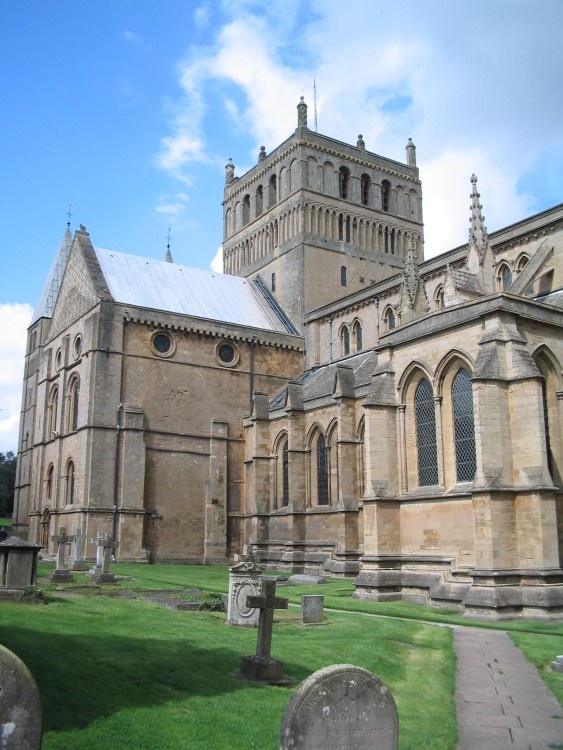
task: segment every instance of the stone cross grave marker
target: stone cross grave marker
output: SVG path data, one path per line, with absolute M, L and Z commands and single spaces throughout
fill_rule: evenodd
M 96 563 L 94 568 L 90 569 L 90 573 L 93 575 L 98 572 L 102 572 L 101 571 L 103 560 L 103 547 L 99 541 L 104 539 L 104 534 L 102 531 L 98 531 L 96 537 L 90 539 L 90 542 L 96 545 Z
M 279 750 L 312 750 L 316 748 L 328 748 L 337 750 L 397 750 L 399 733 L 398 712 L 391 692 L 376 676 L 363 668 L 347 664 L 328 666 L 314 673 L 299 686 L 288 703 L 282 718 Z
M 271 643 L 273 627 L 274 609 L 288 609 L 288 598 L 275 597 L 276 580 L 268 577 L 262 577 L 261 595 L 247 597 L 247 608 L 258 608 L 260 612 L 259 618 L 256 655 L 241 658 L 240 673 L 242 677 L 251 680 L 272 683 L 278 683 L 283 681 L 283 663 L 271 658 Z
M 51 580 L 63 582 L 72 580 L 69 570 L 65 567 L 66 547 L 67 544 L 73 541 L 74 537 L 66 535 L 66 528 L 61 527 L 58 535 L 53 535 L 50 539 L 58 544 L 57 553 L 56 567 L 50 577 Z
M 103 549 L 102 558 L 101 571 L 96 565 L 96 571 L 93 577 L 93 580 L 98 583 L 113 583 L 117 580 L 110 570 L 110 566 L 115 549 L 119 546 L 117 542 L 116 543 L 108 532 L 107 538 L 101 537 L 97 538 L 98 550 Z
M 323 610 L 324 608 L 324 595 L 303 595 L 301 598 L 301 621 L 302 625 L 310 625 L 323 624 L 324 620 Z
M 87 537 L 83 533 L 81 528 L 79 526 L 74 536 L 75 547 L 72 565 L 72 570 L 79 571 L 87 570 L 87 565 L 84 558 L 84 550 L 83 543 Z
M 42 710 L 40 696 L 36 683 L 28 668 L 15 654 L 4 647 L 0 645 L 0 749 L 5 750 L 40 750 L 42 738 Z

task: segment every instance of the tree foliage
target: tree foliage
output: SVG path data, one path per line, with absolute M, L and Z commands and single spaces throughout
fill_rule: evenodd
M 16 456 L 10 451 L 4 453 L 0 452 L 0 515 L 8 515 L 13 512 L 14 498 L 14 491 L 16 471 Z

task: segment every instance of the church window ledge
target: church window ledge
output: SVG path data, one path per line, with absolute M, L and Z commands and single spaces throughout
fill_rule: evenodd
M 215 350 L 215 356 L 218 363 L 224 367 L 233 367 L 237 365 L 240 358 L 240 354 L 238 348 L 231 342 L 221 341 L 217 343 Z
M 166 358 L 171 356 L 174 354 L 176 347 L 176 343 L 173 337 L 168 332 L 160 331 L 156 331 L 151 335 L 150 345 L 153 352 L 156 356 Z

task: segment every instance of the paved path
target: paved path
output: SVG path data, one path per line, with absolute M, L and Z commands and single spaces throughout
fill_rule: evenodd
M 457 711 L 458 739 L 457 750 L 547 750 L 554 747 L 563 748 L 563 709 L 541 679 L 535 667 L 527 661 L 505 632 L 468 627 L 456 627 L 454 631 L 454 645 L 457 657 L 455 702 Z

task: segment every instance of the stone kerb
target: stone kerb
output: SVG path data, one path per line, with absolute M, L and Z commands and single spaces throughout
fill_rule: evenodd
M 376 676 L 361 667 L 345 664 L 328 666 L 314 673 L 299 686 L 288 703 L 282 718 L 279 750 L 313 750 L 317 748 L 330 750 L 398 750 L 399 725 L 397 708 L 391 692 Z
M 4 750 L 40 750 L 42 738 L 42 710 L 39 692 L 34 679 L 26 665 L 12 652 L 0 645 L 0 747 Z

